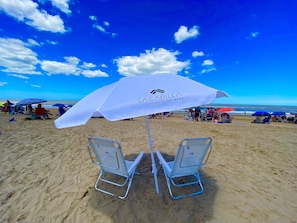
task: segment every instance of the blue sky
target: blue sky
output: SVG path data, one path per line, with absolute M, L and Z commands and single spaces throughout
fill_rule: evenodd
M 297 71 L 296 53 L 297 49 L 297 16 L 296 12 L 297 1 L 285 0 L 225 0 L 173 0 L 87 0 L 0 0 L 0 99 L 16 100 L 31 97 L 37 97 L 49 100 L 78 100 L 99 87 L 112 83 L 125 76 L 160 73 L 172 73 L 187 77 L 228 93 L 230 97 L 217 99 L 215 103 L 279 105 L 297 105 L 296 75 Z

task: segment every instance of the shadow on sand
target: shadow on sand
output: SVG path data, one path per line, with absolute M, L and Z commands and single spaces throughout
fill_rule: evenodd
M 151 172 L 151 158 L 149 153 L 145 153 L 143 158 L 139 166 L 140 175 L 135 175 L 133 181 L 128 197 L 124 200 L 99 192 L 94 189 L 90 191 L 89 205 L 97 211 L 110 218 L 111 222 L 119 223 L 122 222 L 203 222 L 212 218 L 214 200 L 218 189 L 215 180 L 213 179 L 202 170 L 200 170 L 201 179 L 205 190 L 203 194 L 178 200 L 174 200 L 170 197 L 166 183 L 165 176 L 163 176 L 163 171 L 156 158 L 160 193 L 156 194 L 153 174 Z M 125 157 L 125 159 L 130 160 L 134 159 L 138 155 L 132 154 Z M 166 160 L 169 161 L 174 159 L 174 157 L 167 154 L 163 154 Z M 94 177 L 94 184 L 96 180 Z

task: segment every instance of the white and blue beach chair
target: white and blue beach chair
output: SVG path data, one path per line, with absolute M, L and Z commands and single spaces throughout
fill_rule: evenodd
M 199 173 L 199 169 L 203 167 L 206 163 L 210 154 L 212 147 L 212 139 L 209 137 L 205 138 L 188 138 L 181 140 L 175 159 L 171 162 L 167 162 L 159 151 L 156 152 L 157 156 L 162 167 L 165 175 L 168 188 L 170 194 L 173 199 L 179 199 L 183 198 L 187 196 L 194 196 L 203 193 L 204 189 L 201 181 Z M 191 187 L 191 192 L 186 194 L 178 195 L 173 194 L 172 186 L 177 188 L 186 187 Z
M 117 195 L 120 199 L 125 199 L 127 196 L 131 186 L 135 171 L 141 160 L 143 156 L 144 152 L 140 152 L 135 160 L 131 161 L 125 160 L 121 148 L 120 143 L 116 141 L 108 139 L 91 136 L 87 139 L 89 140 L 88 149 L 93 163 L 101 167 L 101 169 L 97 180 L 95 184 L 95 189 L 99 191 L 113 196 L 117 194 L 102 188 L 98 185 L 103 182 L 109 184 L 119 187 L 123 187 L 126 186 L 125 193 L 123 196 Z M 110 176 L 114 175 L 118 176 L 118 180 L 114 180 L 115 176 L 111 177 L 107 177 L 108 173 Z

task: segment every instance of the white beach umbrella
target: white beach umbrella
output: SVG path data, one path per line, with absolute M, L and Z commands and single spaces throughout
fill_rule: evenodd
M 187 78 L 173 74 L 158 74 L 154 75 L 146 75 L 134 77 L 125 77 L 114 83 L 103 87 L 96 90 L 85 97 L 78 102 L 59 118 L 54 121 L 57 128 L 63 128 L 77 126 L 85 124 L 92 116 L 94 112 L 98 112 L 105 118 L 110 121 L 114 121 L 132 118 L 142 116 L 146 116 L 146 124 L 152 162 L 152 170 L 155 180 L 156 192 L 159 193 L 157 177 L 157 172 L 152 145 L 152 140 L 150 134 L 150 130 L 148 122 L 148 115 L 163 112 L 173 111 L 190 107 L 209 104 L 219 97 L 227 97 L 226 93 L 207 86 Z

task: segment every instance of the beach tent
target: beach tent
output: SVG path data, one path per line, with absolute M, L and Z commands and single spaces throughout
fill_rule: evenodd
M 154 75 L 143 75 L 135 77 L 125 77 L 114 83 L 100 88 L 91 93 L 79 101 L 62 116 L 55 120 L 55 126 L 58 128 L 63 128 L 83 125 L 93 116 L 95 112 L 99 112 L 103 117 L 110 121 L 114 121 L 128 119 L 141 116 L 145 116 L 149 144 L 152 163 L 152 171 L 155 180 L 156 192 L 159 193 L 157 177 L 157 171 L 154 156 L 154 152 L 152 147 L 153 141 L 150 135 L 150 130 L 148 120 L 148 115 L 164 112 L 174 111 L 186 108 L 209 104 L 219 97 L 227 97 L 226 93 L 207 86 L 187 78 L 173 74 L 156 74 Z

